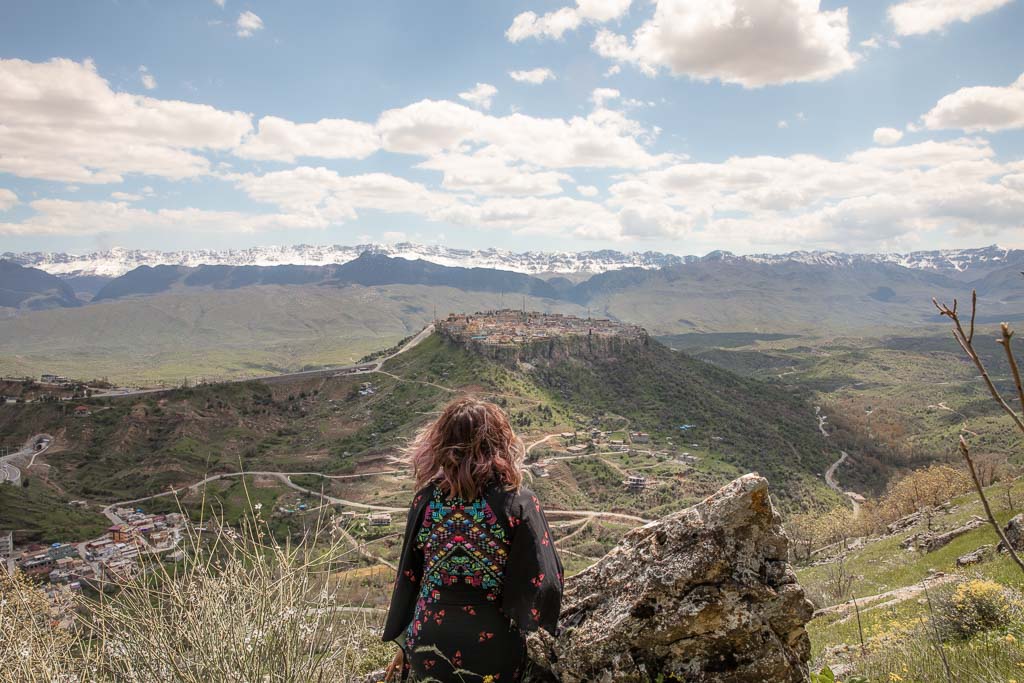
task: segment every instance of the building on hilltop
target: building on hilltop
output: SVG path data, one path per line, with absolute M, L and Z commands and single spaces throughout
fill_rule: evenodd
M 578 356 L 609 357 L 624 353 L 638 346 L 647 346 L 648 334 L 642 327 L 602 318 L 584 318 L 564 314 L 502 309 L 468 314 L 451 314 L 446 318 L 435 323 L 437 332 L 446 339 L 498 360 L 512 360 L 557 359 Z

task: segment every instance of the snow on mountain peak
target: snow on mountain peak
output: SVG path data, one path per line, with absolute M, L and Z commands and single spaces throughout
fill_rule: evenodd
M 117 247 L 81 255 L 36 252 L 3 254 L 0 258 L 40 269 L 63 278 L 90 276 L 111 278 L 120 276 L 140 266 L 173 265 L 187 266 L 212 265 L 254 266 L 343 264 L 366 252 L 413 260 L 423 260 L 446 266 L 493 268 L 529 274 L 594 274 L 631 267 L 653 269 L 702 261 L 747 262 L 769 264 L 792 261 L 812 265 L 846 267 L 868 263 L 891 263 L 909 268 L 956 274 L 997 267 L 1008 260 L 1024 260 L 1024 252 L 1006 250 L 994 245 L 980 248 L 921 251 L 906 253 L 851 254 L 837 251 L 798 251 L 785 254 L 756 254 L 738 256 L 726 251 L 714 251 L 703 257 L 674 255 L 660 252 L 623 252 L 612 250 L 573 252 L 516 252 L 494 248 L 474 250 L 408 243 L 393 244 L 264 246 L 241 249 L 213 250 L 203 249 L 165 252 Z

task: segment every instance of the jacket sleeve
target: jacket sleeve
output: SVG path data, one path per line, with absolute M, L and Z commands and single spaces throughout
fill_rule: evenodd
M 390 605 L 382 637 L 385 642 L 392 641 L 399 637 L 411 621 L 422 578 L 423 564 L 423 552 L 416 547 L 415 539 L 425 509 L 430 500 L 430 487 L 417 493 L 413 500 L 408 515 L 404 535 L 404 539 Z
M 538 498 L 526 488 L 513 498 L 508 514 L 509 524 L 512 528 L 512 538 L 505 574 L 502 608 L 524 634 L 542 627 L 556 636 L 563 586 L 563 567 L 556 553 L 553 538 Z

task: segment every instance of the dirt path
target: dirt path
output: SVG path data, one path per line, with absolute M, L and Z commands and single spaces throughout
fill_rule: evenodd
M 870 610 L 890 608 L 904 601 L 915 598 L 922 593 L 926 588 L 931 589 L 949 582 L 957 580 L 958 576 L 954 574 L 942 574 L 927 578 L 918 583 L 874 595 L 857 598 L 857 605 L 862 613 Z M 814 611 L 813 618 L 830 615 L 841 615 L 840 623 L 855 615 L 856 608 L 852 599 L 851 600 Z

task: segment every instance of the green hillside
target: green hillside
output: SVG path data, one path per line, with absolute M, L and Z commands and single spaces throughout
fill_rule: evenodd
M 420 285 L 348 286 L 289 286 L 265 285 L 223 290 L 205 288 L 97 303 L 85 307 L 50 310 L 0 318 L 0 374 L 20 376 L 49 372 L 75 377 L 107 377 L 118 383 L 149 385 L 162 381 L 177 385 L 184 379 L 254 377 L 315 367 L 344 365 L 419 330 L 433 318 L 435 308 L 442 317 L 450 311 L 473 311 L 497 307 L 501 294 Z M 526 303 L 532 309 L 580 312 L 578 305 L 527 296 Z
M 571 464 L 584 498 L 611 509 L 634 512 L 667 505 L 671 510 L 695 501 L 739 472 L 758 470 L 772 478 L 775 490 L 786 507 L 835 501 L 818 477 L 835 457 L 816 431 L 812 406 L 797 393 L 777 385 L 739 377 L 653 343 L 630 357 L 519 368 L 497 363 L 432 335 L 417 347 L 389 361 L 380 374 L 294 378 L 272 383 L 215 384 L 160 393 L 88 401 L 92 415 L 76 418 L 68 404 L 37 403 L 11 406 L 0 412 L 3 445 L 17 445 L 33 434 L 46 432 L 57 436 L 55 451 L 39 458 L 49 466 L 49 480 L 68 496 L 106 503 L 158 493 L 197 481 L 212 473 L 238 471 L 353 473 L 394 468 L 393 459 L 415 433 L 452 397 L 468 391 L 502 404 L 526 442 L 572 428 L 649 431 L 659 450 L 669 452 L 669 462 L 613 453 L 604 458 L 618 474 L 613 489 L 621 490 L 621 473 L 641 464 L 663 479 L 672 495 L 649 501 L 602 495 L 602 480 Z M 357 500 L 363 494 L 401 506 L 405 484 L 394 485 L 390 498 L 373 485 L 365 492 L 358 481 L 339 480 L 332 492 Z M 670 458 L 685 449 L 699 459 L 692 467 Z M 360 384 L 370 381 L 375 392 L 361 396 Z M 683 424 L 694 425 L 685 433 L 678 428 Z

